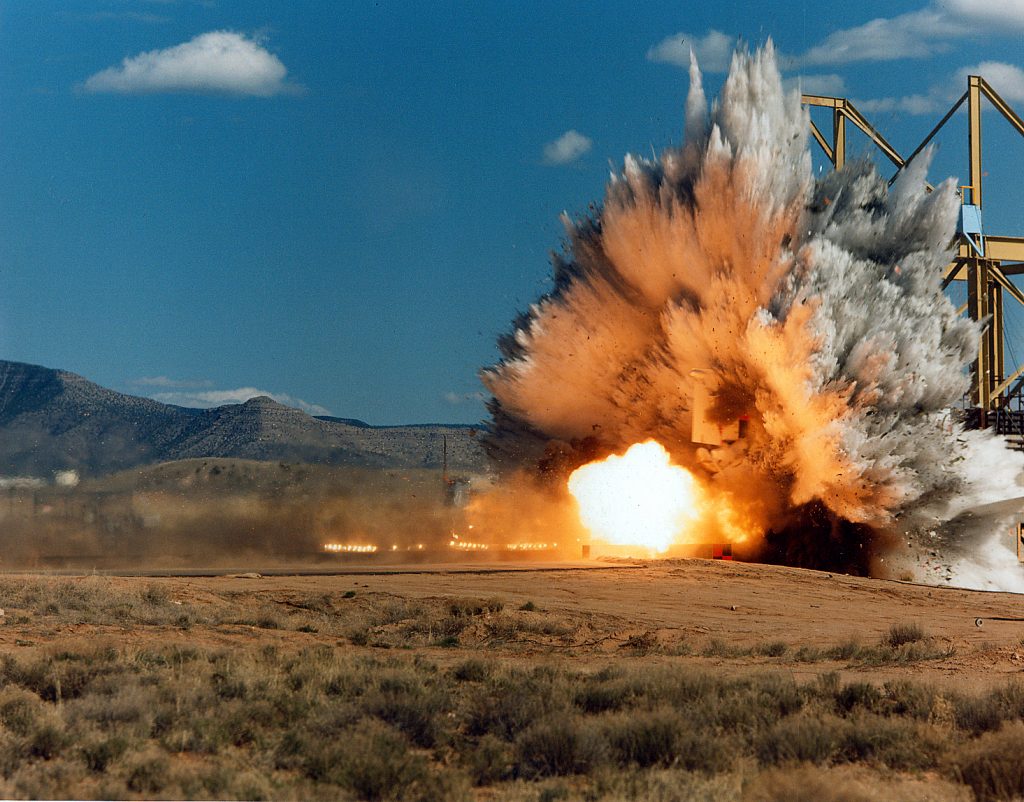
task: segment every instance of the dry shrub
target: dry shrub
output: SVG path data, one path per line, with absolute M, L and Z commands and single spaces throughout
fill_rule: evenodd
M 956 779 L 970 787 L 979 802 L 993 802 L 1000 800 L 1020 799 L 1024 794 L 1024 723 L 1017 721 L 1005 725 L 1000 731 L 987 733 L 958 749 L 951 759 L 951 772 Z
M 476 658 L 471 658 L 453 667 L 452 673 L 453 678 L 461 682 L 482 682 L 489 678 L 493 672 L 493 666 L 489 663 Z
M 128 788 L 137 793 L 147 796 L 154 796 L 163 790 L 169 779 L 170 764 L 165 754 L 155 749 L 150 749 L 145 752 L 131 758 L 128 762 L 126 780 Z
M 26 735 L 39 718 L 44 714 L 45 707 L 37 695 L 26 690 L 12 686 L 8 686 L 0 690 L 0 724 L 13 733 L 20 736 Z
M 927 637 L 923 627 L 918 623 L 914 622 L 893 624 L 882 639 L 882 644 L 893 648 L 897 648 L 905 644 L 917 643 L 923 640 Z
M 62 758 L 49 761 L 26 763 L 12 776 L 13 793 L 4 798 L 29 799 L 59 799 L 69 797 L 65 789 L 75 786 L 85 778 L 86 772 L 82 765 Z
M 450 705 L 448 694 L 444 689 L 434 685 L 415 672 L 394 670 L 384 674 L 379 678 L 376 686 L 364 696 L 361 706 L 366 713 L 377 717 L 405 733 L 417 746 L 429 748 L 434 746 L 440 736 L 442 720 Z
M 79 748 L 83 759 L 86 765 L 91 771 L 101 774 L 105 773 L 110 765 L 119 760 L 129 746 L 128 740 L 118 735 L 108 736 L 94 736 L 80 744 Z
M 700 652 L 703 657 L 714 657 L 733 658 L 743 656 L 746 651 L 742 648 L 728 643 L 720 639 L 715 638 L 710 640 Z
M 604 734 L 614 758 L 621 764 L 627 765 L 634 764 L 644 768 L 656 765 L 670 765 L 678 758 L 683 734 L 688 728 L 688 722 L 673 709 L 660 709 L 640 714 L 628 713 L 605 718 L 602 723 Z
M 935 688 L 929 685 L 902 680 L 896 680 L 885 683 L 884 688 L 887 702 L 892 713 L 899 716 L 906 716 L 918 720 L 926 721 L 932 718 L 935 712 L 939 696 Z
M 518 772 L 523 777 L 562 776 L 587 773 L 603 763 L 607 756 L 607 745 L 599 730 L 592 724 L 576 716 L 563 716 L 546 717 L 527 728 L 516 740 L 516 760 Z
M 852 682 L 839 689 L 834 698 L 837 710 L 845 714 L 849 713 L 856 709 L 872 711 L 878 708 L 882 699 L 882 694 L 873 683 L 866 682 Z
M 853 763 L 868 762 L 885 765 L 896 770 L 920 770 L 935 766 L 943 752 L 948 746 L 944 739 L 937 731 L 923 727 L 916 722 L 871 715 L 863 715 L 852 718 L 843 732 L 837 758 Z
M 585 713 L 594 714 L 619 710 L 624 707 L 635 699 L 635 685 L 629 680 L 615 680 L 608 682 L 600 682 L 592 679 L 576 691 L 573 698 L 574 705 Z
M 789 647 L 784 641 L 771 641 L 757 644 L 752 648 L 752 653 L 757 656 L 778 657 L 785 655 Z
M 839 782 L 832 772 L 805 765 L 782 769 L 772 769 L 761 773 L 744 789 L 743 802 L 875 802 L 880 798 L 859 783 L 850 780 Z
M 755 752 L 762 765 L 773 765 L 798 762 L 820 764 L 831 760 L 839 749 L 846 728 L 844 721 L 830 714 L 818 715 L 807 713 L 784 718 L 762 732 L 755 744 Z
M 480 787 L 511 779 L 515 769 L 515 750 L 507 741 L 488 733 L 462 752 L 462 764 L 474 783 Z
M 413 802 L 432 802 L 443 799 L 455 802 L 468 796 L 468 783 L 460 773 L 452 769 L 439 773 L 432 770 L 425 756 L 412 750 L 409 740 L 393 727 L 374 719 L 364 719 L 342 735 L 337 742 L 306 743 L 304 759 L 307 776 L 328 783 L 343 786 L 362 800 L 409 800 Z
M 952 698 L 954 719 L 958 728 L 973 734 L 978 734 L 998 730 L 1003 722 L 1024 718 L 1024 685 L 1014 682 L 979 695 L 957 695 Z
M 330 751 L 331 763 L 324 772 L 329 778 L 347 787 L 364 800 L 400 799 L 408 786 L 424 777 L 428 770 L 423 757 L 410 751 L 408 740 L 399 732 L 382 722 L 366 720 L 347 732 L 342 748 Z
M 549 677 L 536 673 L 529 675 L 522 672 L 511 671 L 491 677 L 489 681 L 473 688 L 466 702 L 466 727 L 469 734 L 478 736 L 490 733 L 507 740 L 512 740 L 527 727 L 545 715 L 567 709 L 570 696 L 566 688 Z

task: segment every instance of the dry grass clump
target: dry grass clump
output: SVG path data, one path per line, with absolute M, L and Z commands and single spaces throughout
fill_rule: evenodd
M 892 625 L 883 638 L 882 643 L 887 646 L 897 648 L 906 644 L 916 643 L 925 639 L 926 635 L 921 625 L 915 622 L 899 623 Z

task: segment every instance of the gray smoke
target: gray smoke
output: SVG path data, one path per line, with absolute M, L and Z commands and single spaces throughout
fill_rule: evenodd
M 578 220 L 565 219 L 566 244 L 554 261 L 554 289 L 515 321 L 513 332 L 499 341 L 503 360 L 482 373 L 493 400 L 489 452 L 502 467 L 547 471 L 559 479 L 579 464 L 654 437 L 728 505 L 751 538 L 743 553 L 764 559 L 867 571 L 897 536 L 924 532 L 992 493 L 992 474 L 979 476 L 979 464 L 999 468 L 1003 497 L 1022 495 L 1016 485 L 1022 463 L 987 432 L 965 432 L 951 412 L 969 386 L 967 367 L 976 353 L 979 327 L 959 316 L 940 288 L 941 275 L 950 258 L 959 203 L 952 178 L 927 192 L 928 154 L 921 154 L 889 189 L 870 162 L 858 161 L 814 181 L 807 141 L 808 119 L 797 92 L 784 93 L 771 44 L 752 54 L 737 52 L 719 100 L 708 110 L 697 65 L 692 63 L 683 147 L 667 149 L 656 161 L 627 156 L 622 171 L 611 176 L 602 208 Z M 709 455 L 690 439 L 696 375 L 713 376 L 712 420 L 748 419 L 746 438 Z

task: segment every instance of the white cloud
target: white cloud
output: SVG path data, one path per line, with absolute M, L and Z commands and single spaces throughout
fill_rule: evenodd
M 160 24 L 170 22 L 171 18 L 163 15 L 134 11 L 97 11 L 73 14 L 67 11 L 66 16 L 78 20 L 95 22 L 112 21 L 116 22 L 123 21 L 150 24 Z
M 280 60 L 255 40 L 231 31 L 216 31 L 202 34 L 187 42 L 170 48 L 146 52 L 124 59 L 120 65 L 103 70 L 87 79 L 83 87 L 87 92 L 138 93 L 185 92 L 268 96 L 294 91 L 297 87 L 285 82 L 287 70 Z
M 842 97 L 846 95 L 847 90 L 844 78 L 837 74 L 805 74 L 791 77 L 784 81 L 784 85 L 787 90 L 797 89 L 806 94 Z
M 802 65 L 842 64 L 863 61 L 885 61 L 910 58 L 923 58 L 950 50 L 955 42 L 965 36 L 1019 36 L 1024 29 L 1024 0 L 935 0 L 920 9 L 890 18 L 877 18 L 859 26 L 836 31 L 794 61 Z
M 706 73 L 720 73 L 728 71 L 737 38 L 716 30 L 712 30 L 703 37 L 698 37 L 682 32 L 667 37 L 647 51 L 647 60 L 675 65 L 685 69 L 689 69 L 691 48 L 697 57 L 701 70 Z
M 863 100 L 857 100 L 856 105 L 865 112 L 901 112 L 914 115 L 931 114 L 945 112 L 965 89 L 968 75 L 981 75 L 1004 100 L 1011 103 L 1024 103 L 1024 70 L 1014 65 L 1001 62 L 988 61 L 959 69 L 952 80 L 941 85 L 935 86 L 926 94 Z M 983 110 L 991 107 L 986 103 L 982 103 Z
M 182 389 L 212 387 L 214 383 L 208 380 L 186 379 L 173 379 L 162 375 L 151 377 L 143 377 L 131 381 L 130 384 L 136 386 L 170 388 Z
M 244 387 L 235 389 L 191 392 L 177 391 L 155 393 L 151 397 L 164 403 L 193 408 L 209 408 L 232 404 L 240 404 L 258 396 L 266 396 L 284 405 L 299 409 L 311 415 L 330 415 L 330 411 L 321 405 L 313 404 L 287 394 L 271 392 L 252 387 Z
M 930 8 L 889 18 L 878 18 L 856 27 L 836 31 L 796 60 L 802 65 L 840 64 L 861 61 L 885 61 L 906 58 L 924 58 L 941 49 L 949 49 L 948 40 L 962 32 L 948 15 Z
M 945 110 L 956 98 L 948 98 L 944 95 L 934 94 L 916 94 L 900 97 L 890 97 L 874 99 L 856 99 L 856 106 L 861 110 L 868 113 L 889 112 L 898 112 L 915 115 L 931 114 Z
M 592 141 L 587 137 L 574 130 L 569 130 L 553 141 L 548 143 L 544 146 L 543 153 L 545 163 L 553 165 L 563 165 L 576 161 L 591 149 Z
M 957 84 L 962 88 L 966 87 L 967 75 L 981 75 L 995 91 L 1006 101 L 1012 103 L 1018 103 L 1024 101 L 1024 70 L 1017 66 L 1002 62 L 986 61 L 973 66 L 963 68 L 957 72 Z
M 869 113 L 886 113 L 895 112 L 913 115 L 933 114 L 940 109 L 941 99 L 925 94 L 915 94 L 901 97 L 889 97 L 865 99 L 856 99 L 856 105 L 861 111 Z
M 1024 0 L 940 0 L 937 5 L 952 16 L 979 26 L 1009 26 L 1019 30 L 1024 28 Z
M 445 393 L 444 398 L 447 403 L 454 405 L 458 405 L 469 402 L 478 402 L 486 400 L 486 395 L 482 392 L 461 393 L 449 392 Z

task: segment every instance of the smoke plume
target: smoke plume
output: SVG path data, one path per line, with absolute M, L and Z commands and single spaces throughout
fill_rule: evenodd
M 737 52 L 718 101 L 708 109 L 697 64 L 692 60 L 683 147 L 666 149 L 656 161 L 627 156 L 621 172 L 611 176 L 603 205 L 589 216 L 565 220 L 565 250 L 553 258 L 554 289 L 515 321 L 512 333 L 500 339 L 502 362 L 482 372 L 492 396 L 489 453 L 502 469 L 551 474 L 560 480 L 582 463 L 654 437 L 730 506 L 751 536 L 746 557 L 867 572 L 890 539 L 952 517 L 988 482 L 971 467 L 974 453 L 993 454 L 1006 467 L 1010 496 L 1021 465 L 987 432 L 965 432 L 950 411 L 969 387 L 967 367 L 976 354 L 979 326 L 959 316 L 940 288 L 943 268 L 949 263 L 959 203 L 952 178 L 927 192 L 927 153 L 905 168 L 891 189 L 866 159 L 814 180 L 807 141 L 808 119 L 797 92 L 784 93 L 771 44 L 752 54 Z M 696 383 L 712 382 L 710 419 L 723 423 L 745 418 L 746 438 L 710 452 L 690 439 Z

